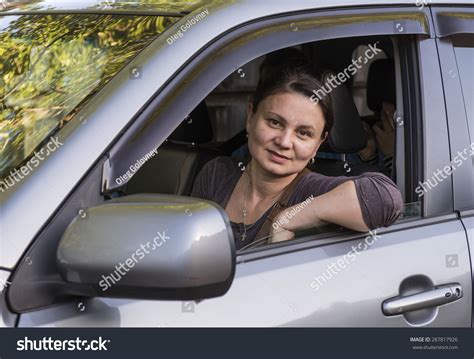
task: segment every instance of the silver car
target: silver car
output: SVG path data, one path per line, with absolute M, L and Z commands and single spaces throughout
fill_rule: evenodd
M 348 0 L 246 1 L 38 1 L 0 2 L 0 326 L 5 327 L 321 326 L 326 327 L 472 327 L 472 275 L 474 239 L 474 8 L 471 1 Z M 350 176 L 372 169 L 355 158 L 361 147 L 356 140 L 363 134 L 361 122 L 376 121 L 383 100 L 394 104 L 392 165 L 381 169 L 399 185 L 405 203 L 403 217 L 391 226 L 362 234 L 332 225 L 303 231 L 290 241 L 236 251 L 228 216 L 217 203 L 189 196 L 194 179 L 206 162 L 218 156 L 231 156 L 239 167 L 245 164 L 244 110 L 258 79 L 259 66 L 266 54 L 285 48 L 297 48 L 310 57 L 321 70 L 339 76 L 349 64 L 360 61 L 360 69 L 334 92 L 337 125 L 331 133 L 334 146 L 324 150 L 314 169 L 328 175 Z

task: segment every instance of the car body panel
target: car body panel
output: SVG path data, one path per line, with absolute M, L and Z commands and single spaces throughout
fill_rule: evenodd
M 470 254 L 471 268 L 474 268 L 474 210 L 468 210 L 470 211 L 461 212 L 461 217 L 462 221 L 467 233 L 468 238 L 468 242 Z M 474 311 L 471 311 L 471 325 L 474 324 Z M 474 287 L 474 271 L 472 271 L 472 282 Z M 473 307 L 474 305 L 474 296 L 473 299 Z
M 431 177 L 436 170 L 443 167 L 450 162 L 449 144 L 448 135 L 448 127 L 444 99 L 444 95 L 440 73 L 436 44 L 436 39 L 428 39 L 419 41 L 420 65 L 420 75 L 422 91 L 423 133 L 423 151 L 424 155 L 423 166 L 423 176 L 424 180 Z M 424 202 L 424 216 L 430 216 L 436 213 L 444 212 L 447 213 L 452 212 L 452 178 L 448 177 L 446 180 L 442 181 L 435 187 L 424 194 L 422 198 Z
M 5 296 L 3 295 L 10 284 L 9 279 L 11 272 L 1 269 L 0 270 L 0 328 L 5 327 L 14 327 L 17 316 L 16 314 L 11 313 L 7 306 L 5 302 Z
M 97 298 L 86 301 L 69 303 L 56 307 L 21 315 L 20 326 L 126 326 L 165 327 L 194 326 L 283 326 L 412 327 L 402 315 L 388 317 L 382 314 L 381 305 L 384 300 L 396 296 L 401 282 L 414 274 L 428 276 L 436 286 L 454 281 L 460 283 L 463 289 L 463 299 L 439 307 L 435 317 L 426 326 L 469 327 L 471 306 L 471 272 L 465 232 L 459 221 L 452 221 L 409 230 L 382 234 L 366 242 L 374 244 L 363 251 L 365 238 L 273 256 L 256 261 L 242 262 L 237 265 L 234 283 L 225 296 L 199 302 L 155 301 L 137 301 Z M 352 245 L 360 250 L 355 259 L 339 271 L 327 269 L 330 265 L 352 250 Z M 459 266 L 446 269 L 446 254 L 459 253 Z M 327 273 L 318 290 L 311 286 L 314 278 Z M 79 302 L 85 307 L 84 312 L 78 309 Z

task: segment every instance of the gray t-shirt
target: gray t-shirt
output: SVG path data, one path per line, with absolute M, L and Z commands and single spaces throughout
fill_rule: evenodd
M 390 225 L 399 217 L 403 207 L 403 201 L 400 191 L 392 180 L 383 174 L 372 172 L 368 172 L 355 177 L 331 177 L 313 172 L 304 176 L 295 188 L 288 201 L 290 207 L 306 200 L 312 196 L 316 197 L 329 191 L 349 180 L 354 181 L 364 220 L 369 229 L 373 229 Z M 201 170 L 195 180 L 191 194 L 192 197 L 202 198 L 218 203 L 224 210 L 242 173 L 237 160 L 231 157 L 221 156 L 210 160 Z M 241 242 L 241 236 L 244 230 L 243 223 L 231 222 L 237 250 L 252 242 L 271 210 L 271 206 L 256 222 L 247 225 L 246 240 Z

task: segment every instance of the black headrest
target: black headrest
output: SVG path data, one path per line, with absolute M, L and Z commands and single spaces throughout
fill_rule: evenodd
M 330 87 L 330 94 L 332 101 L 332 108 L 334 120 L 333 126 L 329 134 L 328 141 L 321 146 L 320 151 L 325 152 L 332 152 L 348 154 L 349 153 L 355 153 L 366 147 L 367 143 L 359 114 L 352 97 L 346 86 L 343 84 L 339 86 Z M 337 73 L 330 71 L 324 71 L 321 77 L 322 83 L 325 84 L 325 89 L 329 88 L 328 78 L 332 75 L 336 77 Z
M 382 106 L 382 102 L 388 102 L 396 105 L 394 61 L 391 59 L 378 59 L 371 63 L 369 69 L 367 87 L 367 104 L 370 109 L 375 112 L 381 112 Z
M 183 143 L 181 142 L 199 144 L 211 141 L 213 137 L 213 132 L 210 120 L 208 109 L 204 101 L 202 101 L 176 129 L 172 133 L 169 138 L 169 142 Z

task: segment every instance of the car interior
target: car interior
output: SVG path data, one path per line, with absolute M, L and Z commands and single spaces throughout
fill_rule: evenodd
M 327 141 L 321 146 L 311 170 L 329 176 L 356 176 L 365 172 L 382 172 L 396 181 L 395 165 L 390 169 L 378 164 L 365 163 L 357 160 L 357 153 L 367 145 L 366 135 L 363 128 L 363 121 L 371 126 L 379 121 L 383 100 L 396 106 L 395 85 L 394 54 L 392 40 L 388 37 L 356 37 L 345 39 L 329 40 L 303 44 L 295 47 L 312 61 L 321 74 L 323 80 L 344 70 L 357 57 L 363 55 L 369 44 L 376 44 L 382 51 L 373 58 L 342 86 L 337 86 L 331 93 L 333 104 L 334 124 Z M 212 159 L 218 156 L 231 156 L 245 163 L 248 159 L 245 128 L 246 108 L 259 79 L 259 67 L 266 56 L 262 56 L 248 63 L 229 76 L 202 101 L 181 123 L 158 150 L 158 154 L 146 162 L 127 184 L 126 194 L 147 193 L 158 193 L 182 195 L 189 195 L 195 178 L 203 166 Z M 167 173 L 163 175 L 162 168 L 167 168 Z

